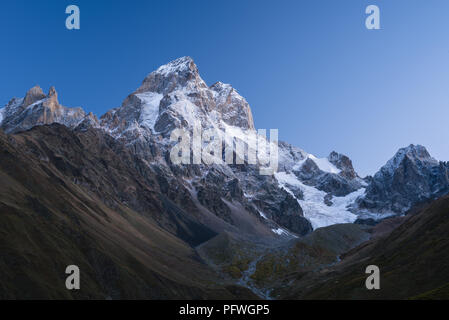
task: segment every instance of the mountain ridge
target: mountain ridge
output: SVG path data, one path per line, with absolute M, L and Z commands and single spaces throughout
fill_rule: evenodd
M 212 128 L 224 136 L 228 131 L 240 137 L 256 130 L 250 106 L 231 85 L 218 82 L 208 86 L 200 76 L 198 68 L 191 57 L 186 56 L 167 63 L 147 75 L 139 87 L 124 100 L 121 107 L 110 110 L 99 118 L 91 113 L 87 114 L 80 108 L 72 109 L 59 105 L 55 88 L 51 87 L 47 95 L 37 86 L 29 90 L 23 99 L 12 99 L 5 108 L 1 109 L 0 126 L 7 133 L 16 133 L 43 124 L 60 123 L 72 129 L 85 130 L 97 128 L 122 141 L 149 163 L 157 163 L 173 174 L 180 174 L 188 188 L 192 176 L 198 176 L 195 170 L 206 172 L 207 166 L 202 165 L 192 171 L 193 166 L 185 169 L 176 168 L 167 161 L 167 155 L 172 144 L 168 138 L 175 128 L 191 129 L 198 121 L 203 129 Z M 352 161 L 346 156 L 333 151 L 327 158 L 320 159 L 284 142 L 279 142 L 279 172 L 286 174 L 263 179 L 265 184 L 272 184 L 271 191 L 287 195 L 285 199 L 275 200 L 276 206 L 281 207 L 284 200 L 294 206 L 289 196 L 300 204 L 292 216 L 305 216 L 306 220 L 316 219 L 318 226 L 325 226 L 329 221 L 345 223 L 356 220 L 356 215 L 365 218 L 380 218 L 393 214 L 402 214 L 415 203 L 449 192 L 446 165 L 441 165 L 440 171 L 435 168 L 441 164 L 429 156 L 424 147 L 412 145 L 402 149 L 373 176 L 362 179 L 353 168 Z M 278 230 L 281 225 L 292 227 L 292 223 L 265 205 L 269 195 L 262 191 L 259 198 L 245 197 L 233 200 L 246 202 L 243 206 L 253 212 L 259 212 L 263 220 L 273 220 L 272 230 Z M 237 187 L 245 194 L 252 194 L 260 185 L 260 179 L 253 180 L 255 169 L 241 171 L 242 167 L 222 164 L 219 170 L 229 182 L 238 178 Z M 398 190 L 398 183 L 393 183 L 387 176 L 392 176 L 400 170 L 404 171 L 404 167 L 415 167 L 416 177 L 405 177 L 411 181 L 420 180 L 421 190 L 413 193 L 409 190 Z M 327 210 L 336 202 L 341 203 L 346 196 L 351 202 L 339 204 L 338 210 L 346 212 L 342 217 L 330 217 L 336 212 Z M 425 185 L 427 180 L 439 180 L 439 190 L 429 190 Z M 221 212 L 228 211 L 223 201 L 217 198 Z M 408 158 L 415 166 L 401 165 Z M 301 233 L 308 229 L 298 226 L 293 229 Z M 209 204 L 217 215 L 217 203 Z M 422 180 L 420 170 L 429 171 Z M 319 201 L 308 208 L 307 201 Z M 388 197 L 386 193 L 394 193 L 395 197 Z M 304 194 L 308 195 L 308 200 L 304 200 Z M 201 199 L 206 200 L 200 191 Z M 223 191 L 215 190 L 218 195 Z M 399 204 L 391 205 L 395 200 Z

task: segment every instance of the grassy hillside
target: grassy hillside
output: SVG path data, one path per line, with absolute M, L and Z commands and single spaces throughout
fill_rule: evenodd
M 448 287 L 449 279 L 449 196 L 445 196 L 423 207 L 419 211 L 407 216 L 401 224 L 391 232 L 364 243 L 351 251 L 343 257 L 343 261 L 323 273 L 311 275 L 306 281 L 298 281 L 289 288 L 282 292 L 283 298 L 305 299 L 449 299 Z M 377 265 L 380 269 L 381 290 L 368 290 L 364 287 L 367 276 L 364 269 L 369 265 Z

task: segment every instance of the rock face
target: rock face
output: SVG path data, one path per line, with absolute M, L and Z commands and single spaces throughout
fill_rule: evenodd
M 341 170 L 340 175 L 348 179 L 354 179 L 358 177 L 358 176 L 353 167 L 352 161 L 346 156 L 333 151 L 328 157 L 329 161 L 333 164 L 340 170 Z
M 26 93 L 25 98 L 21 99 L 13 99 L 8 103 L 6 107 L 1 110 L 2 115 L 1 128 L 7 133 L 14 133 L 27 130 L 35 126 L 56 123 L 64 124 L 68 127 L 73 128 L 77 125 L 84 119 L 86 115 L 82 108 L 67 108 L 59 104 L 57 93 L 54 87 L 50 88 L 48 95 L 45 95 L 40 87 L 35 86 Z
M 221 82 L 217 82 L 209 88 L 214 92 L 214 98 L 217 110 L 226 124 L 244 129 L 255 129 L 251 110 L 249 105 L 244 98 L 240 96 L 234 88 L 228 84 L 225 84 Z
M 229 85 L 218 83 L 209 88 L 199 75 L 197 66 L 190 57 L 183 57 L 161 67 L 147 76 L 140 87 L 136 91 L 126 98 L 121 107 L 110 111 L 102 117 L 102 125 L 117 137 L 125 132 L 128 137 L 137 137 L 150 134 L 159 134 L 168 135 L 173 129 L 183 127 L 192 127 L 196 122 L 200 122 L 203 128 L 225 124 L 243 129 L 255 129 L 250 108 L 246 100 L 242 97 Z M 144 134 L 141 129 L 147 129 Z
M 438 161 L 431 157 L 425 147 L 418 145 L 411 145 L 407 147 L 400 149 L 394 157 L 387 162 L 374 176 L 366 190 L 366 195 L 358 201 L 359 207 L 372 212 L 400 214 L 405 212 L 415 204 L 436 198 L 449 192 L 449 167 L 447 163 Z
M 27 92 L 25 97 L 23 101 L 23 107 L 26 107 L 40 100 L 42 100 L 46 98 L 46 97 L 42 90 L 39 86 L 36 86 L 32 88 Z

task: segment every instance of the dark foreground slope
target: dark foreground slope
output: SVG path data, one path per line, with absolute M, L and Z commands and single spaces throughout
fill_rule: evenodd
M 380 236 L 375 236 L 369 241 L 352 250 L 343 257 L 343 261 L 328 270 L 298 280 L 288 288 L 282 290 L 282 298 L 307 299 L 449 299 L 449 194 L 406 216 L 403 222 L 391 232 L 383 232 L 383 228 L 388 229 L 393 222 L 387 221 L 375 228 L 374 232 L 378 231 Z M 364 271 L 368 265 L 377 265 L 380 269 L 380 290 L 366 290 L 365 285 L 366 276 Z
M 219 277 L 200 260 L 192 246 L 214 236 L 212 231 L 196 222 L 161 193 L 153 173 L 138 159 L 113 139 L 96 130 L 82 132 L 72 131 L 63 126 L 55 124 L 50 126 L 36 127 L 29 131 L 8 136 L 0 132 L 0 299 L 106 298 L 121 299 L 139 298 L 158 299 L 250 298 L 254 297 L 247 289 L 222 285 Z M 65 288 L 66 267 L 73 264 L 79 266 L 81 271 L 81 290 L 71 292 Z

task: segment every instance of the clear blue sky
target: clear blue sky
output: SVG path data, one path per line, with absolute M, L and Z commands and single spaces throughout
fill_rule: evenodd
M 362 175 L 373 173 L 401 147 L 412 143 L 425 145 L 434 156 L 441 160 L 449 160 L 449 0 L 331 0 L 255 1 L 245 0 L 121 1 L 81 0 L 27 1 L 0 1 L 0 104 L 5 105 L 12 96 L 23 96 L 28 89 L 37 83 L 46 90 L 52 85 L 56 86 L 63 104 L 69 106 L 79 106 L 100 116 L 108 109 L 119 106 L 125 97 L 139 86 L 145 76 L 160 65 L 178 57 L 188 55 L 194 58 L 205 81 L 209 84 L 219 81 L 231 83 L 251 104 L 257 128 L 279 128 L 280 138 L 319 156 L 326 156 L 332 149 L 349 155 Z M 65 28 L 65 7 L 70 4 L 79 5 L 81 12 L 81 31 L 70 31 Z M 365 28 L 365 9 L 370 3 L 380 6 L 382 30 L 370 31 Z

